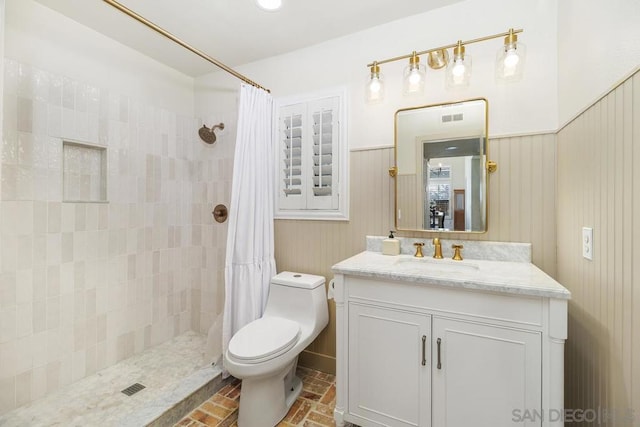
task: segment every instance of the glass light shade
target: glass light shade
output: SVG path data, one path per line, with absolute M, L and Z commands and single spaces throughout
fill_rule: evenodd
M 280 9 L 282 5 L 282 0 L 255 0 L 257 5 L 262 9 L 266 11 L 276 11 Z
M 368 80 L 365 86 L 365 98 L 367 103 L 372 104 L 383 102 L 385 93 L 384 78 L 377 65 L 371 66 L 371 72 L 368 77 Z
M 409 60 L 409 65 L 404 69 L 403 78 L 403 91 L 404 95 L 417 94 L 424 92 L 424 88 L 426 76 L 426 68 L 420 64 L 420 59 L 415 50 Z
M 446 84 L 447 88 L 465 87 L 469 85 L 471 74 L 472 61 L 471 56 L 464 53 L 464 48 L 460 51 L 454 51 L 453 59 L 448 63 L 446 71 Z
M 414 63 L 416 64 L 411 64 L 405 68 L 403 76 L 403 92 L 405 95 L 412 94 L 416 94 L 423 93 L 425 84 L 426 74 L 426 67 L 418 63 Z
M 521 80 L 523 73 L 526 54 L 526 46 L 516 40 L 511 43 L 507 43 L 498 50 L 496 57 L 496 77 L 498 80 L 507 82 Z

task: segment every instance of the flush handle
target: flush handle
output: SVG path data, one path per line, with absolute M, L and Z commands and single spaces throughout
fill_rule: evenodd
M 437 340 L 437 369 L 441 369 L 441 340 L 439 337 Z
M 425 366 L 426 364 L 426 335 L 423 335 L 422 338 L 422 366 Z

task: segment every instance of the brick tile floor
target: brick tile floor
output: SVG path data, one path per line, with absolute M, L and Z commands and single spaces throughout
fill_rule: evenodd
M 302 426 L 307 427 L 334 426 L 333 411 L 335 404 L 335 379 L 333 375 L 301 367 L 297 367 L 297 374 L 303 382 L 303 389 L 288 413 L 278 427 Z M 204 426 L 227 427 L 237 427 L 238 406 L 241 383 L 238 379 L 234 379 L 231 383 L 227 384 L 213 396 L 202 404 L 174 426 L 181 427 L 200 427 Z

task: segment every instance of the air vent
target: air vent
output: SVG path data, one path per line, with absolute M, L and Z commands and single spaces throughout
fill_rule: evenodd
M 459 113 L 455 114 L 450 114 L 441 116 L 442 122 L 445 123 L 453 122 L 458 121 L 462 121 L 463 119 L 463 113 Z
M 147 387 L 139 383 L 135 383 L 121 391 L 124 395 L 131 396 Z

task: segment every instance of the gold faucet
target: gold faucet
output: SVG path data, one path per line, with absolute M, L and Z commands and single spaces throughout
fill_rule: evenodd
M 443 258 L 442 254 L 442 250 L 441 243 L 439 238 L 434 238 L 433 241 L 434 249 L 434 253 L 433 258 L 437 259 L 441 259 Z
M 455 244 L 451 246 L 454 250 L 454 254 L 452 258 L 454 260 L 460 261 L 464 259 L 462 257 L 461 254 L 461 249 L 463 249 L 463 245 L 457 245 Z
M 416 246 L 416 251 L 414 255 L 414 257 L 423 257 L 422 248 L 424 245 L 424 243 L 420 243 L 414 243 L 415 248 Z

